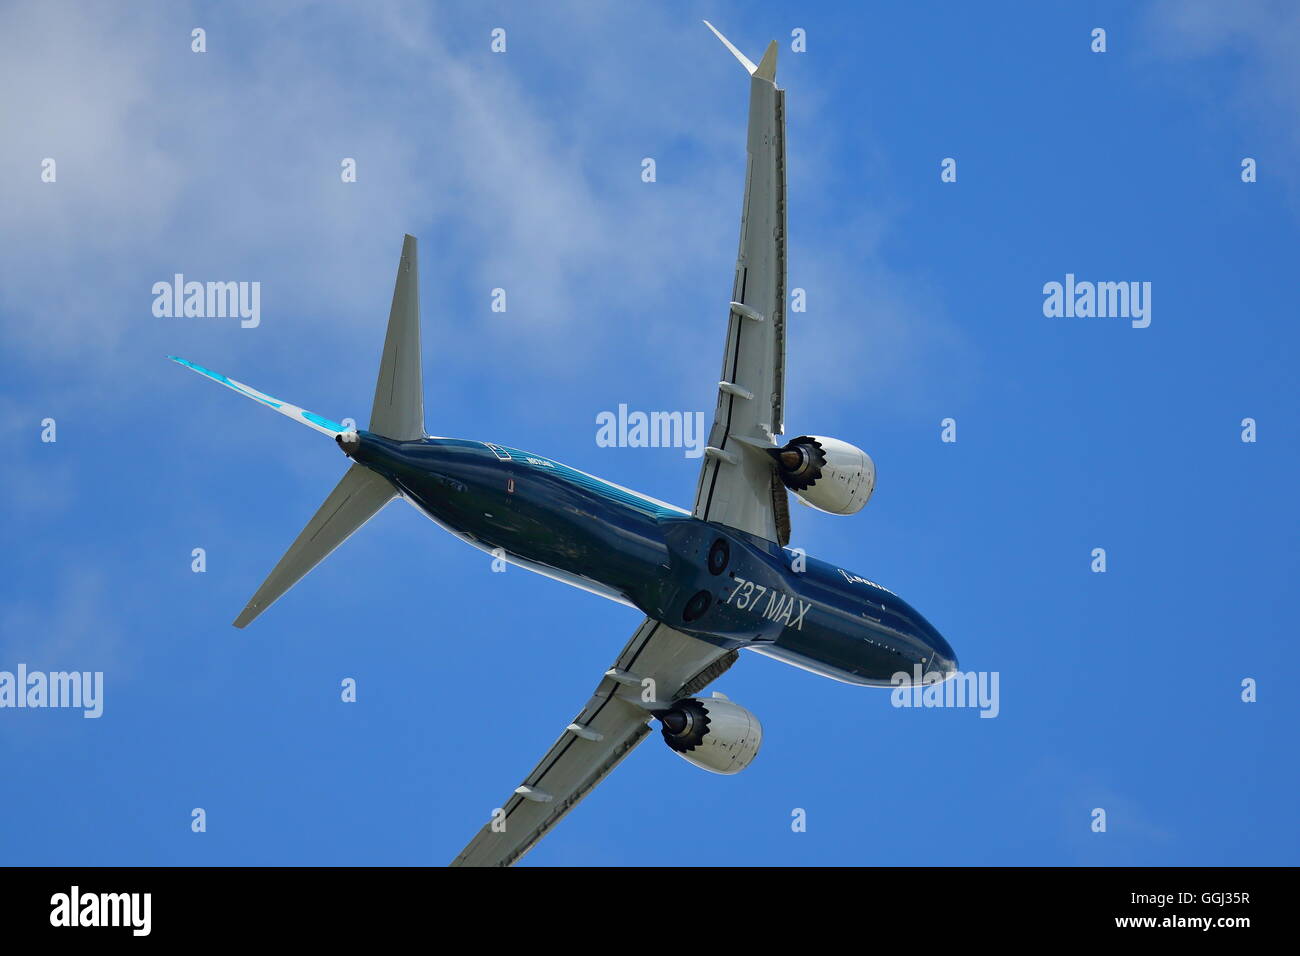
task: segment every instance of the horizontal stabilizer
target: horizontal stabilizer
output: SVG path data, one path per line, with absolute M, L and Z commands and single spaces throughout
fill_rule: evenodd
M 324 434 L 334 437 L 349 432 L 343 425 L 339 423 L 275 398 L 217 372 L 212 371 L 188 360 L 175 356 L 167 356 L 170 360 L 194 371 L 234 391 L 269 407 L 280 413 Z
M 394 486 L 385 478 L 359 464 L 353 464 L 233 623 L 236 628 L 243 628 L 257 617 L 398 494 Z

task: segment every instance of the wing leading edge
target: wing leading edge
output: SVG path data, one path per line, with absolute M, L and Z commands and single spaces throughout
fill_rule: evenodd
M 656 705 L 642 701 L 646 677 L 654 680 L 654 695 L 661 707 L 680 697 L 694 695 L 728 668 L 738 652 L 721 648 L 689 636 L 648 618 L 641 624 L 580 713 L 492 818 L 452 862 L 451 866 L 508 866 L 518 861 L 650 733 L 648 708 Z
M 775 85 L 776 43 L 771 43 L 757 67 L 751 63 L 709 24 L 751 75 L 746 175 L 738 254 L 715 415 L 697 487 L 694 515 L 751 533 L 783 545 L 789 542 L 788 498 L 769 457 L 754 450 L 772 446 L 783 431 L 786 330 L 786 165 L 784 92 Z

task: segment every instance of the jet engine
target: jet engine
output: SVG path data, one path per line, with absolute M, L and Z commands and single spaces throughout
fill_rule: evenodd
M 775 460 L 781 482 L 805 503 L 819 510 L 833 514 L 846 515 L 858 512 L 871 497 L 875 483 L 875 467 L 871 457 L 857 447 L 837 439 L 818 436 L 800 436 L 777 448 L 770 448 L 767 453 Z
M 663 736 L 669 747 L 695 766 L 718 774 L 734 774 L 746 768 L 755 757 L 761 744 L 762 728 L 756 717 L 746 709 L 718 693 L 709 699 L 686 698 L 674 702 L 671 709 L 657 713 Z

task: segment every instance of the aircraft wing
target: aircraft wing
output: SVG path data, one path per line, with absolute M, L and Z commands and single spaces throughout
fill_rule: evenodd
M 776 42 L 771 43 L 757 67 L 708 24 L 751 74 L 747 146 L 747 164 L 738 256 L 729 313 L 727 335 L 714 419 L 697 487 L 694 516 L 718 522 L 785 545 L 790 533 L 787 494 L 769 457 L 760 449 L 771 447 L 783 430 L 786 329 L 786 183 L 784 91 L 775 86 Z
M 517 789 L 454 860 L 451 866 L 509 866 L 516 862 L 650 733 L 650 710 L 680 697 L 692 696 L 726 670 L 735 660 L 738 652 L 721 648 L 682 633 L 649 618 L 642 623 L 599 684 L 590 700 Z M 643 701 L 646 677 L 654 680 L 651 702 Z

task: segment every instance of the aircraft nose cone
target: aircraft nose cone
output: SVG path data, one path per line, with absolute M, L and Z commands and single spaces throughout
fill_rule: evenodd
M 958 661 L 955 653 L 946 640 L 936 633 L 932 638 L 932 653 L 925 670 L 925 675 L 936 674 L 939 681 L 946 680 L 958 671 Z
M 937 674 L 937 680 L 942 681 L 947 679 L 957 672 L 958 668 L 956 659 L 936 653 L 927 667 L 926 674 Z

